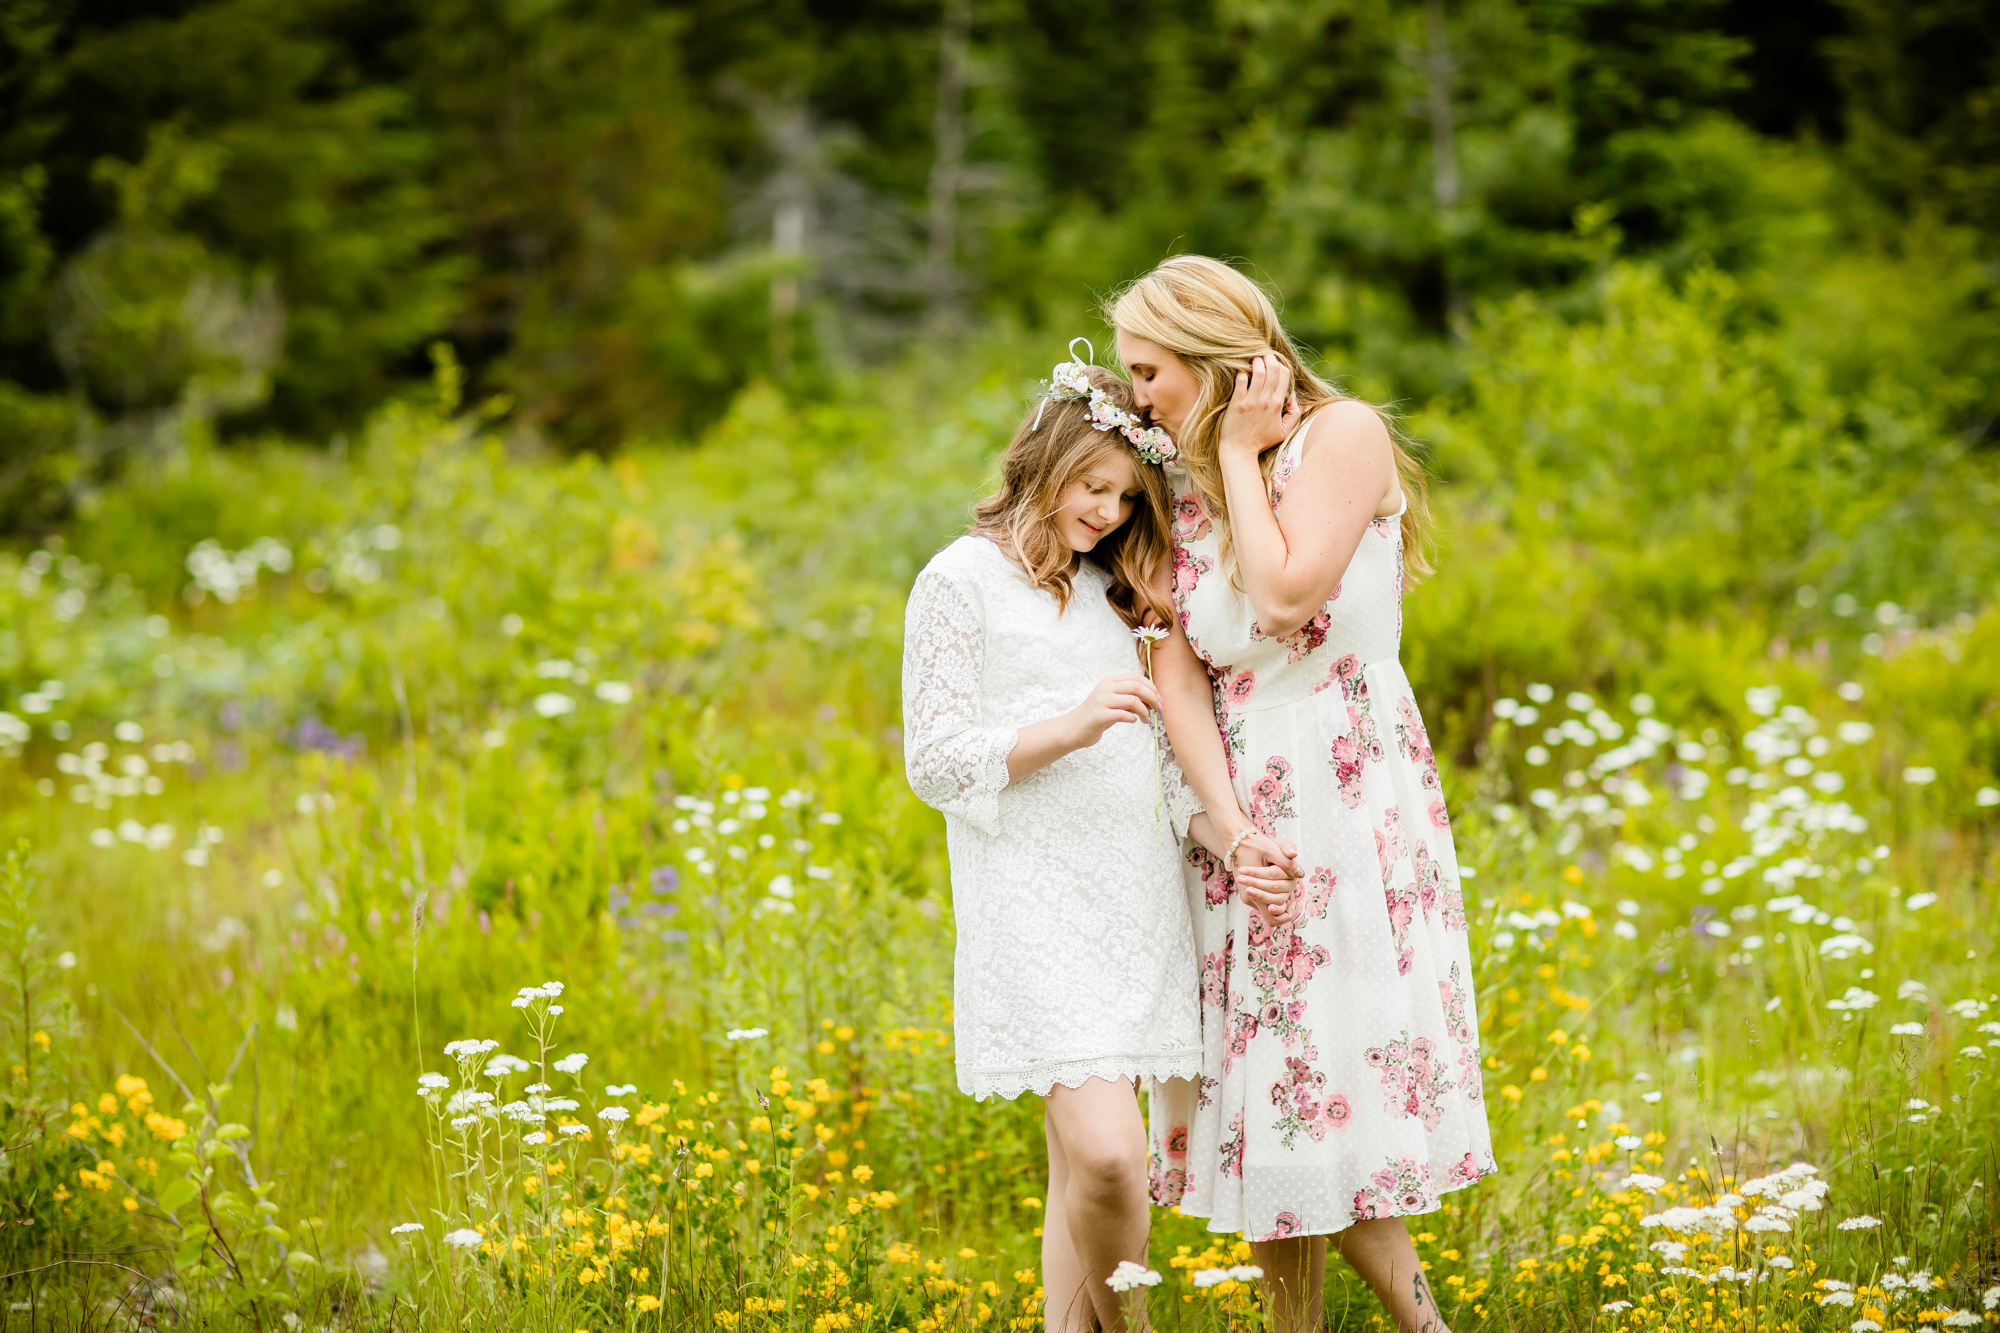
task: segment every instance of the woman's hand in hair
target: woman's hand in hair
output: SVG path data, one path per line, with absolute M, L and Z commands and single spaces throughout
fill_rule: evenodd
M 1238 455 L 1252 459 L 1285 440 L 1297 422 L 1297 407 L 1290 364 L 1273 352 L 1255 356 L 1248 369 L 1237 372 L 1234 392 L 1223 417 L 1218 444 L 1219 454 L 1224 460 Z

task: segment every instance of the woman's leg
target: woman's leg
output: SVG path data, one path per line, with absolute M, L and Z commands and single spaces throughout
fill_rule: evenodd
M 1106 1333 L 1120 1333 L 1145 1328 L 1142 1288 L 1139 1301 L 1113 1293 L 1105 1281 L 1123 1260 L 1144 1264 L 1149 1225 L 1145 1132 L 1132 1082 L 1091 1079 L 1074 1089 L 1056 1086 L 1044 1102 L 1050 1162 L 1050 1189 L 1045 1216 L 1043 1254 L 1047 1328 L 1053 1333 L 1080 1333 L 1094 1324 Z
M 1269 1302 L 1272 1333 L 1318 1333 L 1323 1320 L 1323 1293 L 1327 1237 L 1322 1235 L 1252 1243 L 1253 1261 L 1263 1270 Z
M 1403 1220 L 1398 1217 L 1357 1222 L 1334 1238 L 1340 1256 L 1349 1263 L 1383 1302 L 1401 1333 L 1449 1333 Z

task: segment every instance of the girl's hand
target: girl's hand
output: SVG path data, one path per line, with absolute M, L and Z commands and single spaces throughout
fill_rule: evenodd
M 1101 680 L 1082 703 L 1065 715 L 1074 749 L 1086 748 L 1095 744 L 1109 728 L 1120 723 L 1149 721 L 1151 710 L 1159 707 L 1160 701 L 1156 687 L 1144 674 L 1133 672 L 1110 676 Z
M 1289 364 L 1272 352 L 1254 357 L 1249 370 L 1237 372 L 1235 390 L 1223 417 L 1218 446 L 1222 458 L 1245 456 L 1254 460 L 1260 453 L 1284 441 L 1296 423 L 1297 406 L 1292 391 L 1292 373 Z

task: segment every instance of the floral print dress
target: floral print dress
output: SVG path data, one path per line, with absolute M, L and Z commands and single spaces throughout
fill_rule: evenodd
M 1297 844 L 1302 875 L 1295 924 L 1271 930 L 1238 898 L 1232 878 L 1205 849 L 1187 842 L 1184 873 L 1200 956 L 1204 1069 L 1198 1082 L 1155 1083 L 1150 1110 L 1154 1199 L 1210 1221 L 1210 1229 L 1264 1239 L 1337 1232 L 1357 1221 L 1435 1211 L 1442 1195 L 1496 1170 L 1484 1107 L 1466 909 L 1435 759 L 1399 656 L 1403 567 L 1400 515 L 1374 519 L 1325 608 L 1284 639 L 1262 634 L 1251 604 L 1222 571 L 1217 534 L 1187 473 L 1169 469 L 1175 495 L 1175 598 L 1184 632 L 1211 672 L 1215 712 L 1240 805 L 1259 830 Z M 1309 420 L 1283 449 L 1271 481 L 1274 512 L 1302 456 Z

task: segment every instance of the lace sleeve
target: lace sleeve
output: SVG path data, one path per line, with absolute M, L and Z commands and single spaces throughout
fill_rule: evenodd
M 907 604 L 902 686 L 907 777 L 916 796 L 936 809 L 963 818 L 988 834 L 998 833 L 998 794 L 1008 783 L 1007 758 L 1018 738 L 1015 728 L 981 726 L 979 705 L 984 631 L 980 616 L 966 592 L 943 573 L 928 568 L 918 579 Z
M 1205 810 L 1202 802 L 1188 783 L 1165 734 L 1164 720 L 1156 715 L 1154 725 L 1160 760 L 1160 779 L 1165 806 L 1177 838 L 1186 838 L 1191 818 Z

